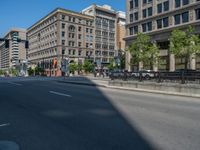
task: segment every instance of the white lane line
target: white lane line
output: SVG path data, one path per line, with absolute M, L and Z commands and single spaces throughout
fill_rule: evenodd
M 11 123 L 6 123 L 4 124 L 0 124 L 0 128 L 1 127 L 9 126 L 10 124 Z
M 11 82 L 7 82 L 10 84 L 17 85 L 17 86 L 21 86 L 22 84 Z
M 66 94 L 53 91 L 49 91 L 50 93 L 55 94 L 60 96 L 71 97 L 73 96 L 69 95 Z

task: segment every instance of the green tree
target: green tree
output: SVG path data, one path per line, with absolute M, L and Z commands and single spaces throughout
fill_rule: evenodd
M 120 58 L 120 63 L 121 69 L 125 69 L 125 62 L 126 64 L 125 60 L 126 58 L 125 57 L 125 53 L 123 53 Z
M 0 70 L 0 75 L 4 75 L 4 71 L 2 70 Z
M 74 74 L 76 70 L 77 72 L 78 69 L 78 65 L 75 63 L 70 63 L 69 65 L 69 69 L 70 73 Z
M 40 67 L 36 67 L 35 70 L 35 74 L 38 75 L 44 75 L 44 69 L 43 69 Z
M 188 65 L 190 61 L 190 56 L 193 54 L 200 52 L 200 38 L 196 35 L 193 33 L 193 29 L 190 25 L 189 27 L 186 31 L 178 30 L 173 30 L 170 37 L 170 52 L 173 54 L 177 57 L 181 57 L 185 59 L 185 69 L 188 69 Z
M 34 75 L 34 70 L 30 67 L 29 66 L 28 71 L 29 76 L 30 76 Z
M 18 70 L 14 68 L 10 68 L 9 70 L 9 74 L 13 74 L 11 75 L 16 76 L 19 74 Z
M 93 71 L 95 66 L 94 65 L 93 63 L 86 59 L 84 62 L 83 68 L 86 73 L 92 72 Z
M 158 65 L 159 53 L 159 49 L 156 43 L 152 43 L 149 36 L 141 33 L 138 33 L 136 40 L 129 46 L 128 50 L 130 53 L 132 57 L 132 59 L 130 63 L 132 65 L 138 65 L 142 61 L 144 66 L 154 65 Z
M 107 68 L 111 71 L 115 69 L 116 67 L 114 65 L 114 59 L 111 59 L 110 63 L 107 65 Z

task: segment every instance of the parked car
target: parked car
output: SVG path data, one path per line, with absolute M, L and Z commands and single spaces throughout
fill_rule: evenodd
M 142 77 L 146 79 L 154 78 L 157 74 L 155 71 L 149 70 L 141 70 L 137 72 L 131 72 L 131 78 L 135 79 L 133 78 L 139 78 L 141 74 L 141 78 Z
M 115 70 L 114 70 L 110 72 L 109 77 L 112 79 L 117 79 L 115 78 L 119 79 L 122 79 L 124 76 L 124 71 L 119 69 Z

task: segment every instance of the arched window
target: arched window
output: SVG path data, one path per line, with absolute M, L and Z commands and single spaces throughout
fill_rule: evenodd
M 73 25 L 70 25 L 68 29 L 70 33 L 71 32 L 75 32 L 75 28 L 76 29 Z

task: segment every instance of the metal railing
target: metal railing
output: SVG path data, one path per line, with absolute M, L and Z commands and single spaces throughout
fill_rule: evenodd
M 164 82 L 171 82 L 184 84 L 187 83 L 191 83 L 200 84 L 200 71 L 186 72 L 188 71 L 183 71 L 179 72 L 125 72 L 111 73 L 110 77 L 112 81 L 118 79 L 116 80 L 133 81 L 137 81 L 141 82 L 144 81 L 159 82 L 157 83 Z

